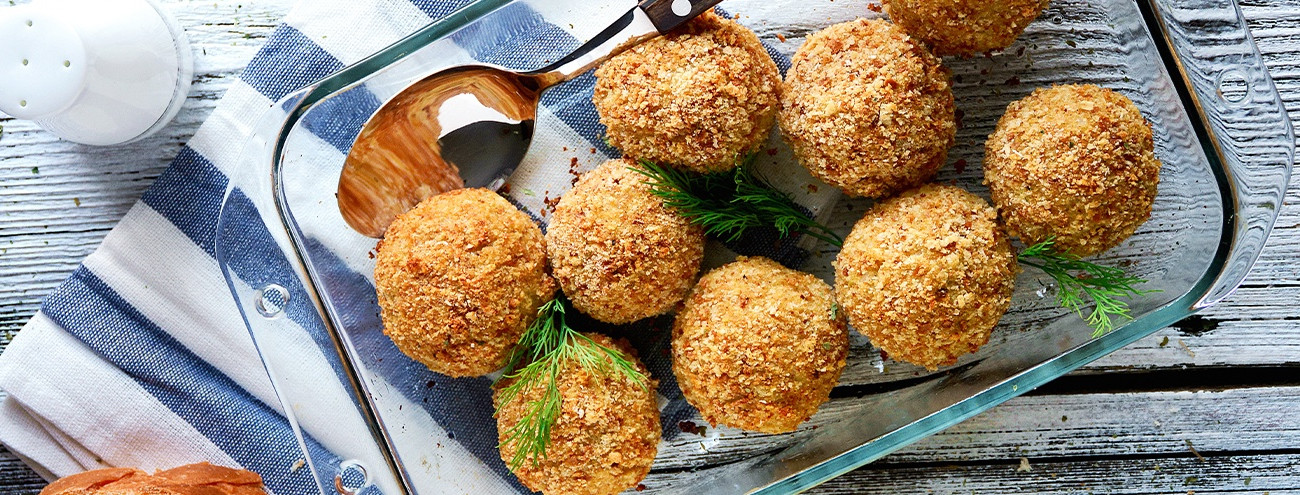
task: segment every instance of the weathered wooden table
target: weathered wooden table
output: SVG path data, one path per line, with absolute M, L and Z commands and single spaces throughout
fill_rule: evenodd
M 1300 493 L 1300 262 L 1300 185 L 1290 189 L 1274 234 L 1254 271 L 1233 297 L 1195 318 L 1155 334 L 1040 389 L 820 487 L 817 493 Z M 76 267 L 159 174 L 212 109 L 226 87 L 292 4 L 293 0 L 163 0 L 188 32 L 196 56 L 195 79 L 186 107 L 172 124 L 154 137 L 125 147 L 92 148 L 61 141 L 27 122 L 0 118 L 0 348 L 37 309 L 41 299 Z M 1300 117 L 1300 0 L 1240 0 L 1252 31 L 1288 107 Z M 45 483 L 8 452 L 0 448 L 0 493 L 36 493 Z M 801 0 L 779 0 L 797 9 Z

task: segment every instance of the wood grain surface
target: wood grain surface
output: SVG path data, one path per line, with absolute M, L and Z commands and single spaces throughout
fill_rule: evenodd
M 1291 187 L 1262 258 L 1241 289 L 1229 299 L 1195 317 L 1139 341 L 1057 381 L 815 489 L 814 493 L 1300 493 L 1300 263 L 1300 187 Z M 183 112 L 158 135 L 126 147 L 92 148 L 64 142 L 26 122 L 0 117 L 0 344 L 4 345 L 37 308 L 41 299 L 74 269 L 157 176 L 212 109 L 219 96 L 294 2 L 289 0 L 161 0 L 186 29 L 196 52 L 195 82 Z M 1241 7 L 1293 119 L 1300 115 L 1300 0 L 1244 0 Z M 776 8 L 789 23 L 753 26 L 762 37 L 789 53 L 812 31 L 866 11 L 865 0 L 818 0 L 819 9 L 805 8 L 806 0 L 728 0 L 722 6 L 743 16 L 767 17 Z M 710 441 L 692 434 L 682 435 L 661 453 L 656 473 L 644 483 L 651 488 L 672 482 L 672 470 L 724 462 L 775 449 L 793 440 L 792 436 L 747 435 L 725 430 L 710 433 Z M 44 483 L 9 453 L 0 449 L 0 493 L 35 494 Z M 830 419 L 860 399 L 846 387 L 817 419 Z M 845 383 L 865 386 L 881 378 L 875 370 L 848 370 Z

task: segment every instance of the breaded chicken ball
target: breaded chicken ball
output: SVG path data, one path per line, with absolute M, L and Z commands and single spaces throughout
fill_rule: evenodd
M 992 1 L 970 0 L 882 0 L 885 11 L 893 21 L 915 38 L 927 43 L 937 55 L 961 55 L 965 56 L 1002 49 L 1012 44 L 1025 28 L 1048 7 L 1048 0 L 1000 0 Z
M 646 177 L 628 168 L 636 164 L 626 159 L 610 160 L 582 176 L 573 189 L 561 197 L 551 218 L 546 236 L 553 275 L 576 308 L 598 320 L 617 325 L 669 312 L 684 298 L 698 274 L 704 249 L 703 229 L 664 206 L 663 201 L 652 193 Z
M 950 84 L 950 73 L 939 60 L 895 25 L 886 21 L 860 19 L 831 26 L 810 36 L 795 55 L 785 81 L 779 117 L 780 126 L 796 157 L 813 175 L 852 196 L 875 197 L 886 196 L 929 181 L 945 161 L 956 131 L 954 99 Z
M 619 373 L 599 373 L 570 361 L 556 376 L 562 406 L 558 420 L 552 428 L 545 457 L 534 463 L 530 457 L 512 471 L 528 489 L 548 494 L 597 495 L 615 494 L 636 486 L 647 474 L 656 455 L 661 435 L 659 412 L 655 398 L 656 382 L 648 379 L 644 387 Z M 502 459 L 509 465 L 519 445 L 515 442 L 508 442 L 510 430 L 527 415 L 527 403 L 542 399 L 545 387 L 527 388 L 508 403 L 502 404 L 501 390 L 512 382 L 503 380 L 496 385 L 497 419 Z M 614 341 L 606 335 L 584 334 L 600 345 L 621 351 L 645 377 L 650 375 L 625 340 Z M 578 345 L 592 345 L 579 339 Z
M 701 278 L 674 322 L 672 343 L 673 369 L 684 396 L 709 423 L 768 433 L 789 432 L 810 418 L 827 399 L 846 364 L 848 337 L 845 319 L 834 303 L 831 287 L 813 275 L 786 268 L 765 257 L 741 257 L 736 261 L 713 270 Z
M 503 367 L 510 350 L 536 316 L 539 306 L 549 300 L 555 289 L 555 283 L 546 273 L 545 245 L 541 231 L 529 217 L 499 195 L 486 189 L 460 189 L 430 197 L 399 217 L 391 224 L 378 248 L 375 272 L 375 283 L 385 333 L 401 351 L 436 372 L 455 377 L 482 375 Z
M 1032 245 L 1055 235 L 1055 247 L 1080 256 L 1094 255 L 1119 245 L 1150 217 L 1158 186 L 1161 163 L 1155 158 L 1152 129 L 1131 100 L 1116 92 L 1093 85 L 1066 85 L 1037 90 L 1029 96 L 1010 105 L 986 143 L 984 173 L 994 201 L 1011 234 Z
M 731 170 L 739 159 L 759 149 L 766 141 L 775 119 L 781 82 L 778 69 L 754 33 L 732 20 L 708 11 L 668 34 L 642 43 L 609 60 L 597 70 L 593 101 L 607 132 L 609 142 L 631 158 L 645 159 L 702 173 Z
M 925 185 L 874 205 L 853 228 L 835 262 L 835 293 L 851 324 L 891 357 L 931 369 L 955 363 L 957 358 L 986 344 L 992 330 L 1009 306 L 1018 265 L 1008 239 L 996 220 L 996 211 L 980 198 L 956 186 Z

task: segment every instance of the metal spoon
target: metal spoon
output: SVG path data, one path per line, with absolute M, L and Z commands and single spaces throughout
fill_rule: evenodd
M 352 228 L 369 237 L 379 238 L 396 217 L 432 195 L 463 187 L 499 188 L 522 159 L 531 142 L 536 111 L 542 92 L 555 84 L 572 79 L 634 44 L 672 30 L 718 3 L 722 0 L 642 0 L 640 4 L 576 51 L 548 67 L 530 72 L 516 72 L 488 65 L 464 66 L 440 71 L 408 87 L 382 106 L 366 123 L 346 159 L 339 182 L 338 199 L 341 215 Z

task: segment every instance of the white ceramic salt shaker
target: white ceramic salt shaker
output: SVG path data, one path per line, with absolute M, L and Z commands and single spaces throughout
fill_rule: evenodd
M 93 145 L 120 144 L 144 138 L 166 125 L 177 114 L 187 95 L 192 76 L 192 54 L 184 33 L 171 16 L 149 0 L 36 0 L 32 3 L 0 8 L 0 111 L 20 119 L 31 120 L 64 140 Z

